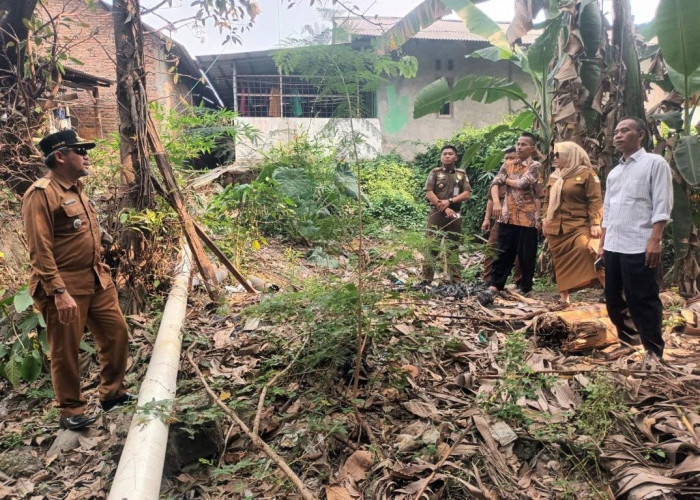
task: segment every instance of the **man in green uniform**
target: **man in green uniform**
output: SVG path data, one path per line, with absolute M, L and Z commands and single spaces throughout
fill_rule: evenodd
M 426 256 L 422 271 L 422 281 L 420 285 L 426 285 L 433 281 L 435 261 L 439 253 L 439 242 L 443 235 L 446 239 L 446 248 L 448 264 L 448 280 L 454 282 L 461 280 L 461 266 L 459 260 L 459 247 L 462 229 L 460 213 L 461 203 L 469 199 L 471 190 L 465 171 L 456 168 L 458 157 L 456 149 L 453 145 L 444 145 L 441 150 L 441 166 L 433 169 L 429 174 L 425 187 L 426 197 L 432 208 L 428 218 L 428 237 L 435 239 L 435 243 Z
M 47 176 L 35 182 L 24 195 L 22 210 L 32 269 L 29 289 L 36 306 L 42 313 L 47 325 L 47 338 L 50 350 L 52 382 L 60 413 L 60 426 L 74 430 L 89 426 L 97 417 L 85 415 L 86 401 L 81 393 L 79 363 L 79 346 L 86 324 L 96 341 L 100 371 L 99 395 L 102 407 L 106 411 L 131 399 L 123 384 L 128 352 L 127 325 L 119 307 L 116 290 L 107 266 L 101 262 L 102 250 L 100 230 L 96 212 L 84 192 L 80 178 L 87 175 L 89 167 L 88 150 L 95 147 L 95 143 L 82 141 L 73 130 L 64 130 L 46 136 L 40 143 L 49 172 Z

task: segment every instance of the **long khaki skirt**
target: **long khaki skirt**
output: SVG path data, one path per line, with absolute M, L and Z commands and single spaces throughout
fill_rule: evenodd
M 594 263 L 600 240 L 591 238 L 589 227 L 583 227 L 569 233 L 557 235 L 546 235 L 553 259 L 557 284 L 559 291 L 581 289 L 598 280 L 598 274 L 594 269 Z

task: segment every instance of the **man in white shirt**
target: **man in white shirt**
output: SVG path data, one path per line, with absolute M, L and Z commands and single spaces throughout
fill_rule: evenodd
M 670 219 L 673 202 L 672 177 L 670 167 L 663 157 L 645 151 L 641 146 L 646 130 L 646 122 L 634 116 L 622 119 L 615 128 L 614 143 L 616 148 L 622 155 L 619 165 L 614 168 L 607 177 L 603 211 L 602 232 L 599 256 L 604 255 L 606 274 L 605 294 L 607 310 L 611 321 L 616 326 L 620 340 L 627 343 L 633 343 L 632 335 L 638 332 L 646 352 L 645 364 L 663 356 L 664 342 L 662 335 L 662 309 L 655 269 L 661 259 L 661 243 L 664 229 Z M 637 332 L 624 325 L 625 309 L 629 311 Z

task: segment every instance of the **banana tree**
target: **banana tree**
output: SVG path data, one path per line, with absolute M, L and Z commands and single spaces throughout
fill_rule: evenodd
M 657 35 L 659 48 L 663 58 L 658 54 L 652 67 L 659 74 L 664 75 L 664 80 L 657 82 L 667 90 L 674 90 L 682 99 L 677 100 L 667 99 L 665 112 L 651 116 L 664 122 L 676 132 L 668 142 L 674 148 L 669 154 L 674 176 L 674 205 L 672 215 L 675 259 L 673 273 L 674 279 L 682 293 L 695 296 L 698 292 L 698 280 L 700 273 L 697 258 L 700 247 L 698 239 L 697 225 L 700 220 L 700 213 L 696 210 L 698 195 L 696 186 L 700 185 L 700 145 L 697 134 L 692 134 L 692 119 L 700 92 L 700 52 L 696 51 L 700 43 L 700 32 L 697 28 L 700 18 L 700 4 L 695 0 L 661 0 L 654 21 L 647 31 L 647 37 Z
M 534 99 L 524 94 L 518 85 L 502 79 L 467 76 L 457 81 L 451 90 L 445 79 L 438 80 L 418 93 L 414 110 L 414 117 L 426 116 L 445 102 L 469 98 L 486 103 L 501 97 L 520 101 L 531 114 L 546 148 L 555 140 L 575 140 L 583 143 L 589 138 L 598 142 L 602 123 L 604 93 L 603 76 L 605 72 L 604 49 L 609 43 L 603 29 L 602 16 L 596 2 L 591 0 L 578 0 L 556 9 L 553 2 L 548 10 L 541 34 L 529 48 L 509 44 L 522 36 L 531 20 L 523 19 L 524 11 L 516 9 L 516 17 L 506 33 L 507 41 L 506 45 L 493 43 L 500 38 L 497 33 L 503 33 L 498 25 L 489 19 L 479 18 L 480 34 L 492 40 L 491 47 L 469 54 L 470 58 L 481 58 L 493 61 L 507 60 L 529 76 L 536 91 Z
M 638 115 L 642 105 L 642 94 L 632 90 L 641 88 L 638 70 L 629 90 L 622 67 L 631 72 L 628 57 L 635 54 L 635 45 L 612 51 L 598 0 L 514 0 L 515 16 L 506 32 L 476 7 L 480 0 L 426 0 L 404 18 L 381 39 L 379 48 L 395 47 L 443 15 L 445 11 L 440 6 L 457 12 L 471 32 L 483 36 L 491 42 L 491 47 L 472 53 L 469 57 L 509 61 L 529 76 L 537 93 L 531 98 L 517 85 L 504 79 L 467 76 L 458 80 L 452 89 L 444 78 L 424 88 L 418 95 L 414 107 L 415 119 L 437 111 L 444 103 L 468 98 L 486 103 L 505 98 L 521 102 L 525 110 L 531 113 L 535 126 L 548 147 L 555 140 L 571 140 L 598 145 L 605 136 L 605 128 L 621 113 Z M 540 26 L 542 33 L 531 47 L 525 48 L 514 43 L 533 28 L 533 17 L 545 8 L 547 20 Z M 619 47 L 632 36 L 631 25 L 620 22 L 615 28 L 613 37 Z M 616 12 L 629 13 L 629 0 L 614 0 Z M 610 164 L 611 155 L 601 157 L 600 163 Z

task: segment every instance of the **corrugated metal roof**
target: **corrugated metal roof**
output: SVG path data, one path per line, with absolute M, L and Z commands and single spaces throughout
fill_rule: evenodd
M 488 42 L 485 38 L 468 31 L 465 24 L 462 20 L 441 19 L 416 34 L 411 38 L 416 39 Z M 402 18 L 396 17 L 373 17 L 369 18 L 355 17 L 336 18 L 337 24 L 353 35 L 376 37 L 381 36 Z M 541 32 L 537 30 L 532 30 L 524 37 L 523 42 L 527 44 L 532 44 Z M 498 23 L 504 31 L 509 25 Z

